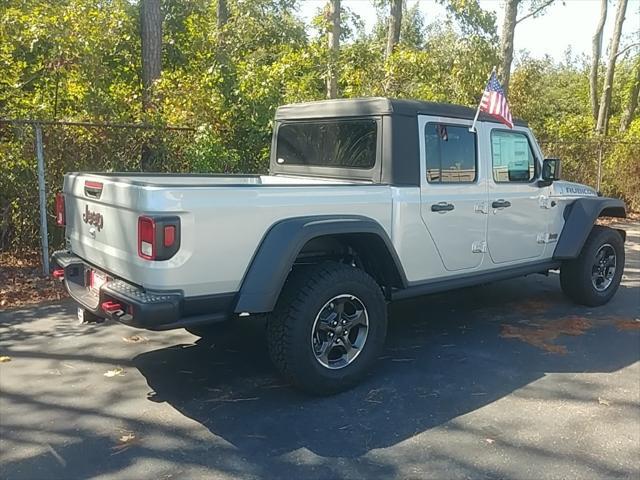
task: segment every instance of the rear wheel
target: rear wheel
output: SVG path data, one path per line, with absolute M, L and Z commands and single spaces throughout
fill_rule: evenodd
M 354 267 L 332 262 L 328 262 L 293 272 L 287 281 L 277 305 L 268 322 L 268 339 L 270 356 L 280 372 L 299 388 L 314 394 L 329 394 L 348 389 L 360 381 L 374 363 L 384 344 L 387 322 L 386 303 L 379 286 L 367 273 Z
M 580 254 L 576 259 L 565 261 L 561 267 L 560 278 L 563 291 L 567 296 L 577 303 L 589 306 L 599 306 L 607 303 L 617 291 L 622 277 L 625 259 L 624 244 L 620 234 L 611 228 L 596 225 L 592 230 Z

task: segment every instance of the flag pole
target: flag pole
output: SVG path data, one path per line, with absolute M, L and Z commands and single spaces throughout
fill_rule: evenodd
M 476 131 L 475 127 L 480 111 L 480 107 L 482 103 L 482 97 L 479 103 L 474 117 L 472 125 L 469 129 L 470 132 L 475 133 Z M 494 66 L 487 80 L 486 84 L 488 84 L 489 80 L 490 80 L 492 75 L 497 71 L 496 66 Z M 485 92 L 487 88 L 485 84 L 485 90 L 483 90 L 483 97 Z

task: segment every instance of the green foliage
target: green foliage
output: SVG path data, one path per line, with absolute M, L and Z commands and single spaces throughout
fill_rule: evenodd
M 140 88 L 138 79 L 139 63 L 139 44 L 135 9 L 127 0 L 114 0 L 107 2 L 96 0 L 70 0 L 51 2 L 26 0 L 19 2 L 10 2 L 0 13 L 0 43 L 2 50 L 0 74 L 0 107 L 5 117 L 58 118 L 68 117 L 117 120 L 138 117 Z
M 324 99 L 328 56 L 323 11 L 309 27 L 297 15 L 301 0 L 229 0 L 229 21 L 220 31 L 217 25 L 215 0 L 163 0 L 163 73 L 155 88 L 157 110 L 143 114 L 141 107 L 139 22 L 138 3 L 130 0 L 0 0 L 0 110 L 2 117 L 152 123 L 158 131 L 102 128 L 44 127 L 49 191 L 57 191 L 65 170 L 139 170 L 142 145 L 150 142 L 159 146 L 164 171 L 266 172 L 273 115 L 278 104 Z M 362 20 L 346 8 L 342 13 L 343 32 L 339 63 L 339 93 L 345 97 L 381 95 L 477 105 L 490 70 L 498 62 L 496 16 L 483 10 L 477 0 L 441 0 L 449 12 L 446 21 L 429 24 L 415 4 L 403 12 L 400 44 L 388 61 L 384 57 L 387 28 L 388 0 L 374 0 L 371 7 L 378 10 L 379 20 L 369 35 L 364 32 Z M 570 57 L 561 62 L 520 56 L 512 76 L 510 99 L 513 114 L 529 121 L 548 154 L 562 156 L 566 177 L 594 185 L 600 139 L 593 138 L 588 93 L 588 60 Z M 38 204 L 32 127 L 0 124 L 0 248 L 38 244 L 37 220 L 26 206 Z M 610 137 L 603 149 L 603 192 L 622 196 L 640 209 L 639 162 L 640 122 L 637 117 L 624 135 L 615 133 L 628 98 L 634 60 L 630 53 L 619 59 L 614 83 Z M 163 130 L 166 125 L 191 126 L 193 131 L 181 132 Z
M 478 35 L 486 38 L 490 40 L 497 41 L 496 14 L 486 11 L 482 8 L 477 0 L 438 0 L 444 4 L 451 15 L 457 20 L 462 31 L 466 35 Z
M 406 48 L 419 50 L 424 47 L 426 31 L 425 19 L 419 8 L 419 3 L 417 2 L 408 9 L 406 3 L 403 6 L 403 13 L 401 25 L 400 45 Z M 388 25 L 389 9 L 388 1 L 375 1 L 377 16 L 377 20 L 367 41 L 373 43 L 383 52 L 386 46 Z

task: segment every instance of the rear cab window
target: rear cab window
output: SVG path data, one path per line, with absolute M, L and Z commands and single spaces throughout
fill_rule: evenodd
M 376 165 L 378 138 L 378 125 L 375 119 L 336 119 L 328 121 L 295 121 L 281 124 L 277 132 L 276 164 L 284 166 L 288 165 L 310 167 L 321 167 L 369 170 Z

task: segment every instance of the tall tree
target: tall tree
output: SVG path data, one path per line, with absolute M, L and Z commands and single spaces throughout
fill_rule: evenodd
M 385 59 L 388 59 L 392 54 L 395 48 L 399 42 L 402 24 L 403 8 L 403 0 L 391 0 L 390 7 L 390 14 L 388 20 L 387 42 L 385 54 Z
M 160 0 L 141 0 L 140 5 L 141 38 L 142 58 L 143 110 L 148 112 L 153 106 L 153 93 L 154 83 L 161 77 L 162 31 L 162 19 L 160 7 Z
M 227 0 L 217 0 L 217 28 L 220 29 L 228 22 L 229 13 L 228 10 Z
M 327 98 L 333 99 L 338 97 L 338 90 L 337 86 L 338 80 L 338 66 L 341 30 L 341 4 L 340 0 L 329 0 L 327 14 L 328 24 L 327 37 L 329 53 L 329 62 L 326 83 L 326 92 Z
M 425 41 L 425 20 L 419 8 L 419 3 L 415 2 L 410 8 L 406 8 L 406 3 L 403 12 L 400 38 L 402 39 L 402 44 L 407 48 L 418 50 L 423 48 Z
M 505 11 L 502 30 L 501 45 L 501 61 L 500 74 L 504 91 L 508 92 L 510 77 L 510 71 L 513 58 L 515 27 L 516 29 L 518 6 L 520 0 L 506 0 L 505 5 Z
M 483 9 L 478 0 L 436 0 L 444 6 L 447 10 L 457 21 L 460 28 L 465 36 L 478 36 L 493 40 L 493 37 L 497 35 L 496 22 L 496 14 Z
M 525 2 L 523 0 L 505 0 L 505 14 L 503 23 L 501 43 L 501 56 L 502 60 L 499 74 L 500 73 L 503 89 L 508 92 L 510 80 L 510 72 L 513 59 L 515 29 L 518 24 L 531 17 L 538 15 L 547 7 L 552 4 L 555 0 L 531 0 L 529 11 L 519 19 L 517 18 L 519 5 Z
M 162 19 L 160 7 L 160 0 L 141 0 L 140 7 L 142 66 L 142 81 L 143 87 L 142 102 L 143 112 L 153 112 L 156 107 L 155 101 L 156 97 L 154 92 L 155 82 L 160 78 L 162 66 L 161 62 L 162 56 Z M 141 169 L 145 171 L 150 170 L 158 170 L 160 166 L 160 151 L 161 139 L 155 131 L 151 138 L 142 144 L 141 155 Z
M 600 15 L 596 29 L 592 39 L 592 54 L 590 74 L 590 100 L 593 118 L 597 121 L 599 109 L 598 96 L 598 73 L 601 55 L 603 31 L 606 21 L 608 5 L 608 0 L 601 0 L 601 4 Z
M 619 0 L 617 7 L 614 28 L 609 47 L 609 55 L 606 68 L 605 79 L 601 96 L 597 121 L 596 126 L 596 134 L 607 134 L 609 118 L 616 61 L 618 55 L 618 51 L 628 0 Z
M 636 61 L 634 69 L 634 75 L 633 82 L 630 89 L 626 107 L 622 116 L 619 128 L 620 132 L 625 132 L 629 127 L 632 121 L 638 104 L 640 91 L 640 55 Z

